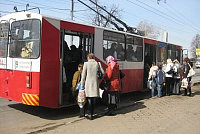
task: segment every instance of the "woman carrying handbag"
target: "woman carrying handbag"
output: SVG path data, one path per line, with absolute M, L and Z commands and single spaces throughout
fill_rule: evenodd
M 86 103 L 88 114 L 87 118 L 91 120 L 93 119 L 93 118 L 95 103 L 96 98 L 98 98 L 100 97 L 99 92 L 99 80 L 98 75 L 97 75 L 99 70 L 101 70 L 102 76 L 104 75 L 104 71 L 100 63 L 96 62 L 95 59 L 95 55 L 93 53 L 89 53 L 87 56 L 87 58 L 88 62 L 84 62 L 84 64 L 81 76 L 81 86 L 83 90 L 84 88 L 86 99 L 87 99 L 87 103 Z
M 113 110 L 117 108 L 117 103 L 121 102 L 120 101 L 119 93 L 120 89 L 120 75 L 119 66 L 117 62 L 114 58 L 115 57 L 109 56 L 106 58 L 106 61 L 108 65 L 107 69 L 105 73 L 104 79 L 106 80 L 110 80 L 110 89 L 108 90 L 103 91 L 105 92 L 104 97 L 104 101 L 107 105 L 108 107 L 108 111 L 104 114 L 107 115 L 115 115 L 111 112 L 113 112 Z
M 186 58 L 184 59 L 185 63 L 183 69 L 183 79 L 186 78 L 187 78 L 188 85 L 187 88 L 185 88 L 184 96 L 187 96 L 187 89 L 189 92 L 189 96 L 191 96 L 191 81 L 192 77 L 190 76 L 189 78 L 188 75 L 189 71 L 191 67 L 193 67 L 192 61 L 191 63 L 189 58 Z

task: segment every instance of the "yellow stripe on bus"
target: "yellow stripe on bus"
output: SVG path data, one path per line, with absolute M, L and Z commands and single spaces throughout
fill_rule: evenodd
M 30 99 L 30 96 L 32 95 L 26 94 L 27 100 L 32 104 L 30 105 L 34 105 Z
M 34 106 L 36 103 L 37 107 L 39 105 L 39 101 L 39 97 L 36 95 L 30 95 L 30 97 L 32 100 L 33 101 L 35 102 Z M 32 97 L 34 96 L 35 97 L 38 98 L 37 100 L 34 98 Z
M 30 105 L 27 101 L 25 97 L 25 94 L 23 94 L 22 96 L 23 98 L 23 103 L 24 101 L 23 105 L 24 104 Z
M 34 95 L 34 98 L 35 96 L 38 101 L 39 101 L 39 96 L 38 95 Z
M 22 96 L 23 100 L 22 98 L 22 103 L 24 104 L 31 105 L 36 106 L 34 105 L 38 106 L 39 104 L 39 96 L 34 94 L 29 94 L 23 93 Z

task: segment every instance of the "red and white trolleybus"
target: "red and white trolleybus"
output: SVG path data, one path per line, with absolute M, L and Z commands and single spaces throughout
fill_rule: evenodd
M 0 93 L 0 97 L 29 105 L 56 108 L 67 106 L 67 102 L 69 97 L 69 93 L 71 86 L 73 74 L 77 69 L 77 65 L 82 62 L 86 61 L 86 57 L 88 53 L 92 52 L 96 55 L 96 60 L 101 62 L 105 70 L 106 67 L 105 60 L 106 56 L 113 54 L 118 61 L 120 68 L 127 76 L 122 81 L 122 93 L 127 93 L 137 91 L 141 91 L 145 85 L 145 77 L 146 75 L 144 69 L 145 61 L 145 57 L 148 52 L 151 61 L 160 62 L 168 58 L 181 60 L 182 55 L 181 46 L 158 41 L 134 34 L 125 32 L 88 25 L 47 17 L 40 14 L 24 11 L 26 12 L 18 12 L 6 15 L 0 18 Z M 63 90 L 63 72 L 67 73 L 67 81 L 68 85 Z M 116 53 L 112 53 L 113 44 L 117 44 Z

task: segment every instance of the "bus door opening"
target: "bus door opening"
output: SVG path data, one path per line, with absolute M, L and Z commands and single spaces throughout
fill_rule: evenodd
M 149 73 L 149 71 L 152 65 L 152 62 L 156 62 L 156 45 L 146 44 L 145 45 L 145 50 L 144 65 L 144 71 L 143 84 L 143 88 L 147 88 L 147 84 Z
M 63 38 L 61 38 L 62 58 L 62 66 L 61 70 L 63 70 L 62 73 L 62 90 L 61 94 L 62 102 L 61 102 L 63 105 L 68 104 L 74 103 L 76 99 L 77 92 L 72 85 L 72 82 L 74 74 L 78 69 L 78 65 L 81 64 L 83 64 L 86 60 L 87 62 L 87 54 L 95 51 L 92 49 L 94 48 L 93 44 L 94 35 L 92 34 L 74 31 L 68 30 L 64 30 L 63 34 Z

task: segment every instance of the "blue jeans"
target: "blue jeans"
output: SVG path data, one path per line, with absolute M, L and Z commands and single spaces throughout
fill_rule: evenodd
M 162 84 L 157 84 L 158 96 L 159 97 L 163 96 L 162 95 Z
M 156 96 L 155 95 L 155 83 L 152 79 L 151 86 L 152 86 L 151 93 L 152 97 Z

